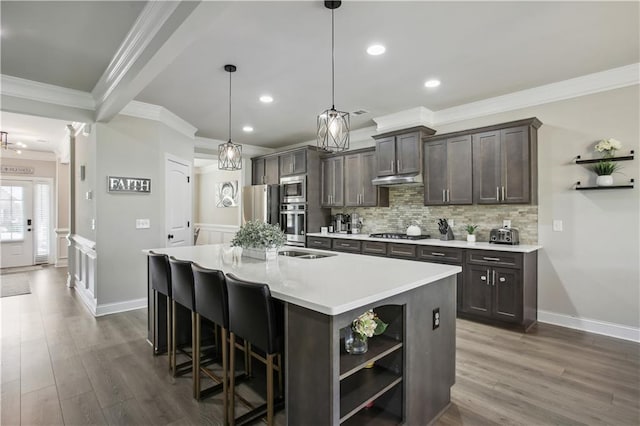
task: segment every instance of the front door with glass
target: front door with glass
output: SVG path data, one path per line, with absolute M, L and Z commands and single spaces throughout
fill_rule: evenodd
M 33 198 L 32 194 L 33 188 L 33 183 L 29 181 L 22 181 L 2 180 L 0 187 L 0 231 L 1 249 L 0 264 L 1 268 L 34 265 L 33 244 L 33 217 L 31 217 L 33 210 L 32 206 Z

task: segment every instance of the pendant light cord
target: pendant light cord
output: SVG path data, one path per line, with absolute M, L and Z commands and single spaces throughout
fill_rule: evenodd
M 231 77 L 232 73 L 233 72 L 229 71 L 229 142 L 231 142 Z
M 332 37 L 331 41 L 332 55 L 332 109 L 335 109 L 335 78 L 334 74 L 335 72 L 335 64 L 334 41 L 334 9 L 331 10 L 332 18 Z

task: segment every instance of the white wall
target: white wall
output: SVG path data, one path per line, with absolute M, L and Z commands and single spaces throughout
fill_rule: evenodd
M 228 171 L 218 170 L 217 165 L 213 165 L 197 169 L 195 177 L 196 182 L 194 198 L 195 198 L 194 221 L 197 223 L 219 225 L 227 225 L 240 226 L 241 192 L 243 181 L 242 171 Z M 217 184 L 228 181 L 238 181 L 238 207 L 233 207 L 223 208 L 215 206 L 215 195 Z

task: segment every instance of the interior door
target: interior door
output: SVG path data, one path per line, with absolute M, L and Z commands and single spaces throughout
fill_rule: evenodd
M 0 230 L 1 252 L 0 267 L 7 267 L 28 266 L 34 264 L 33 245 L 33 237 L 32 198 L 33 184 L 29 181 L 22 181 L 2 180 L 0 187 Z
M 177 159 L 167 158 L 165 169 L 165 191 L 166 237 L 166 247 L 174 247 L 194 244 L 190 226 L 191 216 L 191 207 L 192 203 L 190 177 L 190 167 L 186 162 L 184 163 Z

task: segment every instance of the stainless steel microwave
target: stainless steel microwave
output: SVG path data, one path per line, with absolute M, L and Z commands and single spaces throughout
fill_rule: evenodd
M 280 181 L 281 187 L 280 189 L 283 203 L 306 203 L 306 176 L 302 175 L 298 176 L 281 177 Z

